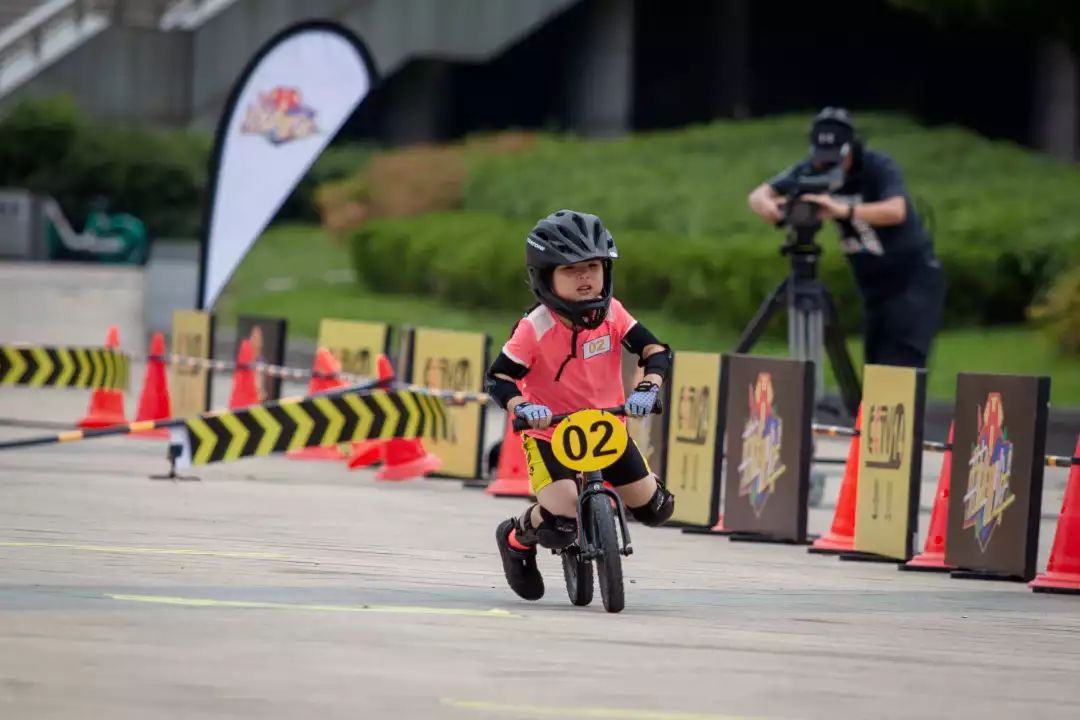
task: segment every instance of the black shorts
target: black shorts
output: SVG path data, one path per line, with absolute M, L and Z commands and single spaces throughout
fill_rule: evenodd
M 867 303 L 864 309 L 864 357 L 866 363 L 926 368 L 932 342 L 940 326 L 945 292 L 943 272 L 935 265 L 925 265 L 912 274 L 903 290 L 887 298 Z
M 562 465 L 555 456 L 549 442 L 522 434 L 522 442 L 532 494 L 536 495 L 555 480 L 576 479 L 576 472 Z M 626 450 L 616 462 L 601 471 L 604 480 L 614 487 L 620 487 L 640 480 L 651 474 L 649 466 L 633 439 L 629 437 Z

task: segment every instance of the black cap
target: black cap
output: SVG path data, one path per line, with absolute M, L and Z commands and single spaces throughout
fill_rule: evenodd
M 838 163 L 850 150 L 850 146 L 855 136 L 855 130 L 849 112 L 842 108 L 826 107 L 816 116 L 810 129 L 811 161 L 816 164 L 831 165 Z

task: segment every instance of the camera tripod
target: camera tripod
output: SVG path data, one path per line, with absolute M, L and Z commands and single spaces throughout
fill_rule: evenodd
M 823 350 L 827 352 L 839 389 L 843 407 L 852 419 L 856 416 L 861 395 L 861 385 L 846 347 L 835 303 L 827 288 L 818 278 L 818 259 L 822 251 L 814 238 L 821 225 L 814 208 L 809 212 L 796 212 L 792 207 L 792 216 L 800 216 L 797 221 L 789 224 L 787 241 L 780 251 L 790 259 L 790 273 L 761 305 L 739 339 L 735 352 L 746 354 L 761 337 L 770 319 L 786 304 L 788 313 L 788 341 L 790 357 L 813 361 L 815 369 L 815 408 L 819 407 L 824 393 L 824 377 Z

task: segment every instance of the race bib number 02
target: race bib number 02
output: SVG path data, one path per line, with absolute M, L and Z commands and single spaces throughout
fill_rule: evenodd
M 551 446 L 555 457 L 567 468 L 581 472 L 599 471 L 613 464 L 622 456 L 628 446 L 628 434 L 624 424 L 611 414 L 600 410 L 591 409 L 575 412 L 558 425 L 552 437 Z

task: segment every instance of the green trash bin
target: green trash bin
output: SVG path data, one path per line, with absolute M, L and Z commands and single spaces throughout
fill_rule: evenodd
M 135 216 L 124 213 L 108 213 L 100 205 L 90 211 L 81 233 L 75 233 L 66 222 L 56 204 L 52 203 L 51 212 L 46 213 L 49 257 L 53 259 L 73 260 L 111 264 L 145 264 L 149 255 L 149 240 L 144 223 Z

